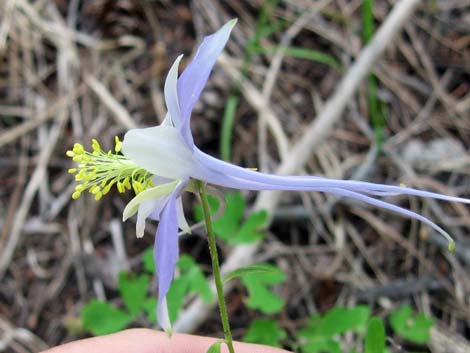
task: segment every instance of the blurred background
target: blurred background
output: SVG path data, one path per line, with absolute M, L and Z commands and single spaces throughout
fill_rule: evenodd
M 397 1 L 386 0 L 270 1 L 28 0 L 0 0 L 0 352 L 35 352 L 67 341 L 131 327 L 156 327 L 154 315 L 156 292 L 151 255 L 155 225 L 148 221 L 145 238 L 135 238 L 135 219 L 121 223 L 122 211 L 134 194 L 112 192 L 97 203 L 90 194 L 71 200 L 76 181 L 66 172 L 73 164 L 64 154 L 77 141 L 90 150 L 91 138 L 98 138 L 104 150 L 112 149 L 115 135 L 122 137 L 129 128 L 155 125 L 163 120 L 166 110 L 162 90 L 165 76 L 174 59 L 183 52 L 183 68 L 203 38 L 234 17 L 239 21 L 192 115 L 192 130 L 197 145 L 206 152 L 242 166 L 273 173 L 296 154 L 285 153 L 301 139 Z M 265 279 L 247 276 L 232 281 L 227 291 L 228 308 L 235 339 L 270 344 L 305 353 L 363 351 L 367 322 L 373 314 L 385 324 L 388 352 L 470 352 L 470 210 L 468 206 L 407 197 L 386 197 L 390 201 L 420 213 L 444 227 L 456 239 L 457 249 L 449 253 L 445 239 L 423 224 L 357 203 L 315 193 L 287 193 L 271 204 L 269 194 L 223 192 L 227 195 L 226 211 L 215 227 L 223 263 L 267 263 L 275 269 Z M 467 0 L 422 0 L 357 89 L 334 124 L 316 144 L 296 172 L 409 186 L 451 195 L 470 197 L 470 8 Z M 218 337 L 223 335 L 209 285 L 210 265 L 204 230 L 200 228 L 180 239 L 181 259 L 172 293 L 171 311 L 177 330 Z M 192 225 L 201 218 L 196 198 L 185 198 L 185 212 Z M 195 319 L 190 308 L 204 308 Z M 246 258 L 240 257 L 240 246 L 247 248 Z

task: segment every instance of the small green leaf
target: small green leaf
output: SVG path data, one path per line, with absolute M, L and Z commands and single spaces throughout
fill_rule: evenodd
M 293 58 L 309 60 L 327 65 L 339 72 L 343 72 L 344 70 L 341 64 L 337 59 L 332 56 L 321 51 L 313 50 L 308 48 L 298 47 L 288 47 L 283 49 L 285 57 L 293 57 Z M 264 46 L 262 47 L 258 47 L 255 49 L 257 53 L 263 53 L 272 54 L 276 52 L 279 48 L 274 46 Z
M 252 243 L 262 238 L 265 234 L 259 230 L 266 225 L 267 215 L 266 211 L 253 212 L 244 222 L 243 216 L 246 206 L 245 200 L 239 191 L 234 193 L 225 195 L 226 205 L 224 212 L 219 218 L 213 221 L 213 227 L 215 235 L 231 244 L 241 244 Z M 211 214 L 215 214 L 219 207 L 219 201 L 215 198 L 210 196 L 208 197 L 211 210 Z M 196 205 L 194 210 L 196 220 L 203 220 L 203 213 L 200 205 Z
M 178 261 L 177 266 L 182 272 L 186 272 L 190 270 L 195 266 L 198 266 L 196 262 L 190 255 L 184 254 L 182 255 L 181 255 Z
M 209 283 L 199 266 L 192 268 L 188 273 L 187 277 L 189 281 L 189 293 L 195 293 L 199 294 L 204 302 L 209 303 L 213 301 L 214 295 L 209 285 Z
M 390 324 L 395 333 L 402 338 L 420 344 L 426 343 L 430 337 L 430 329 L 433 325 L 433 320 L 422 314 L 416 314 L 410 305 L 404 305 L 393 311 L 390 316 Z
M 367 323 L 370 316 L 370 308 L 366 306 L 360 305 L 352 308 L 334 307 L 325 314 L 316 330 L 317 334 L 322 335 L 327 337 L 331 337 L 337 334 L 341 334 L 352 329 L 358 332 L 365 332 Z
M 128 326 L 134 317 L 114 307 L 108 303 L 99 301 L 95 299 L 85 305 L 81 311 L 81 316 L 85 329 L 95 335 L 101 335 L 113 333 L 123 329 Z
M 268 267 L 262 264 L 256 264 L 254 265 L 253 265 L 237 269 L 233 271 L 226 275 L 223 279 L 223 284 L 235 278 L 250 274 L 268 273 L 276 271 L 271 267 Z
M 227 100 L 222 120 L 222 126 L 220 140 L 220 153 L 223 160 L 229 162 L 231 157 L 231 150 L 232 142 L 231 144 L 232 136 L 233 126 L 239 100 L 240 100 L 239 95 L 231 94 Z
M 262 344 L 277 347 L 281 347 L 280 341 L 287 337 L 286 331 L 281 328 L 276 321 L 268 319 L 257 319 L 252 321 L 243 339 L 245 342 Z
M 148 297 L 145 301 L 143 305 L 143 308 L 149 321 L 152 323 L 156 323 L 157 319 L 156 319 L 157 299 L 153 297 Z
M 148 247 L 150 248 L 146 249 L 142 257 L 143 264 L 145 271 L 146 271 L 151 274 L 155 273 L 155 267 L 154 258 L 153 247 Z
M 266 211 L 262 210 L 257 212 L 251 213 L 247 220 L 243 223 L 238 231 L 234 237 L 227 239 L 228 242 L 232 244 L 246 244 L 256 242 L 264 237 L 264 232 L 260 231 L 266 224 L 267 219 L 268 215 Z
M 171 322 L 176 321 L 180 309 L 184 303 L 186 297 L 190 294 L 194 293 L 200 295 L 202 300 L 207 303 L 213 301 L 214 297 L 208 282 L 203 272 L 200 267 L 190 255 L 182 255 L 178 261 L 177 266 L 180 272 L 176 279 L 174 279 L 167 295 L 167 303 Z
M 245 201 L 240 192 L 236 192 L 234 193 L 225 195 L 226 201 L 226 207 L 222 216 L 214 221 L 214 230 L 217 235 L 225 240 L 229 240 L 230 238 L 235 236 L 238 231 L 240 222 L 241 222 L 246 205 Z
M 286 277 L 285 273 L 281 271 L 278 267 L 268 264 L 263 265 L 270 269 L 269 273 L 254 273 L 243 275 L 241 276 L 241 280 L 248 290 L 248 299 L 246 305 L 252 309 L 257 309 L 265 313 L 275 313 L 281 310 L 285 303 L 283 299 L 273 293 L 267 287 L 283 282 Z
M 340 347 L 339 343 L 330 338 L 319 336 L 317 336 L 312 338 L 302 345 L 301 350 L 304 353 L 342 353 L 341 347 Z
M 212 302 L 214 296 L 212 291 L 209 285 L 209 283 L 200 267 L 194 260 L 191 256 L 187 255 L 182 255 L 178 262 L 178 268 L 182 271 L 181 276 L 185 276 L 188 280 L 189 283 L 188 288 L 188 293 L 196 293 L 200 295 L 203 301 L 207 303 Z
M 179 311 L 183 304 L 187 293 L 189 282 L 185 276 L 182 276 L 175 279 L 172 283 L 167 295 L 167 302 L 170 319 L 171 322 L 174 322 L 178 316 Z
M 239 192 L 225 195 L 226 202 L 226 206 L 223 214 L 212 222 L 214 231 L 216 235 L 226 240 L 231 236 L 234 236 L 238 230 L 238 225 L 243 215 L 245 204 L 244 200 Z M 209 194 L 208 199 L 211 211 L 211 215 L 215 214 L 219 208 L 219 200 Z M 194 209 L 195 217 L 197 221 L 202 221 L 204 218 L 201 206 L 197 204 Z
M 335 307 L 331 309 L 324 315 L 314 315 L 310 317 L 307 326 L 299 330 L 298 334 L 299 341 L 304 342 L 304 353 L 325 351 L 332 352 L 336 352 L 339 348 L 333 338 L 337 335 L 344 333 L 348 331 L 365 332 L 366 327 L 370 314 L 370 309 L 366 306 L 359 306 L 351 308 Z
M 221 351 L 221 347 L 222 343 L 226 343 L 223 341 L 217 341 L 211 345 L 208 349 L 206 353 L 220 353 Z
M 137 315 L 143 307 L 144 300 L 147 296 L 147 292 L 150 281 L 149 276 L 144 274 L 144 275 L 137 276 L 132 274 L 128 274 L 122 271 L 119 275 L 118 284 L 119 290 L 123 300 L 131 315 Z
M 370 321 L 368 328 L 365 341 L 365 353 L 384 353 L 385 345 L 385 330 L 383 322 L 381 318 L 375 317 Z

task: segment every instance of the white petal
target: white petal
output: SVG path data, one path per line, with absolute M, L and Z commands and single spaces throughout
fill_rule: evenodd
M 133 198 L 126 206 L 123 213 L 123 221 L 125 221 L 130 217 L 134 215 L 138 210 L 141 203 L 145 201 L 164 197 L 165 196 L 171 194 L 175 188 L 179 181 L 176 180 L 165 184 L 162 184 L 152 188 L 144 190 Z
M 176 206 L 178 222 L 178 227 L 183 231 L 186 233 L 191 233 L 191 231 L 190 226 L 189 226 L 185 217 L 184 212 L 182 201 L 182 197 L 181 196 L 176 199 Z
M 141 167 L 156 175 L 172 179 L 187 179 L 196 168 L 197 163 L 193 156 L 192 151 L 186 145 L 178 131 L 173 127 L 161 125 L 160 126 L 143 129 L 133 129 L 127 132 L 123 140 L 122 149 L 123 154 Z
M 174 127 L 179 128 L 181 125 L 181 116 L 178 98 L 177 88 L 178 72 L 178 67 L 183 55 L 179 55 L 170 69 L 165 81 L 164 92 L 165 99 L 169 115 Z
M 158 199 L 152 199 L 146 200 L 140 203 L 138 207 L 136 226 L 136 234 L 138 238 L 143 237 L 145 229 L 145 222 L 147 218 L 153 211 L 158 205 L 160 203 L 165 201 L 163 197 Z
M 163 121 L 161 124 L 162 125 L 166 126 L 170 126 L 170 127 L 174 125 L 173 123 L 169 112 L 167 112 Z

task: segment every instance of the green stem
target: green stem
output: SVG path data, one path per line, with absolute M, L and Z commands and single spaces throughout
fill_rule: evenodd
M 233 346 L 233 342 L 228 317 L 225 300 L 224 301 L 223 287 L 217 250 L 214 232 L 211 219 L 209 203 L 207 197 L 206 186 L 204 182 L 198 181 L 201 200 L 208 236 L 209 246 L 214 277 L 217 293 L 219 305 L 221 319 L 225 337 L 225 342 L 227 345 L 230 353 L 235 353 Z

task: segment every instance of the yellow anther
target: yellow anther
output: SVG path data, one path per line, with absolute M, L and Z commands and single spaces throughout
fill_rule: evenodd
M 456 246 L 454 241 L 450 241 L 448 245 L 448 250 L 450 251 L 454 251 Z
M 91 193 L 97 195 L 95 194 L 101 193 L 101 188 L 98 186 L 96 186 L 90 189 L 90 191 Z
M 99 143 L 96 139 L 92 139 L 92 146 L 93 152 L 99 153 L 101 151 L 101 147 Z
M 72 152 L 78 155 L 84 154 L 85 152 L 85 151 L 82 145 L 77 143 L 75 143 L 72 151 L 74 151 Z
M 123 186 L 129 190 L 131 189 L 130 178 L 128 177 L 126 177 L 123 182 Z
M 142 190 L 142 184 L 138 181 L 133 181 L 132 186 L 135 193 L 136 194 L 140 193 Z
M 97 173 L 98 172 L 94 171 L 90 173 L 89 173 L 86 178 L 86 180 L 95 180 L 97 177 Z
M 75 168 L 70 168 L 69 170 L 68 168 L 68 173 L 71 174 L 75 174 L 77 171 L 77 169 Z
M 115 152 L 118 153 L 120 152 L 122 147 L 122 143 L 117 135 L 116 137 L 115 135 Z
M 75 154 L 73 151 L 69 150 L 66 152 L 66 156 L 72 158 L 76 155 Z
M 109 184 L 105 186 L 102 191 L 102 194 L 105 195 L 108 193 L 109 193 L 110 190 L 112 186 L 112 184 Z
M 101 194 L 103 193 L 100 192 L 96 193 L 94 199 L 97 201 L 101 199 L 103 195 Z
M 81 193 L 80 191 L 76 191 L 72 194 L 72 198 L 74 199 L 78 199 L 80 197 Z

